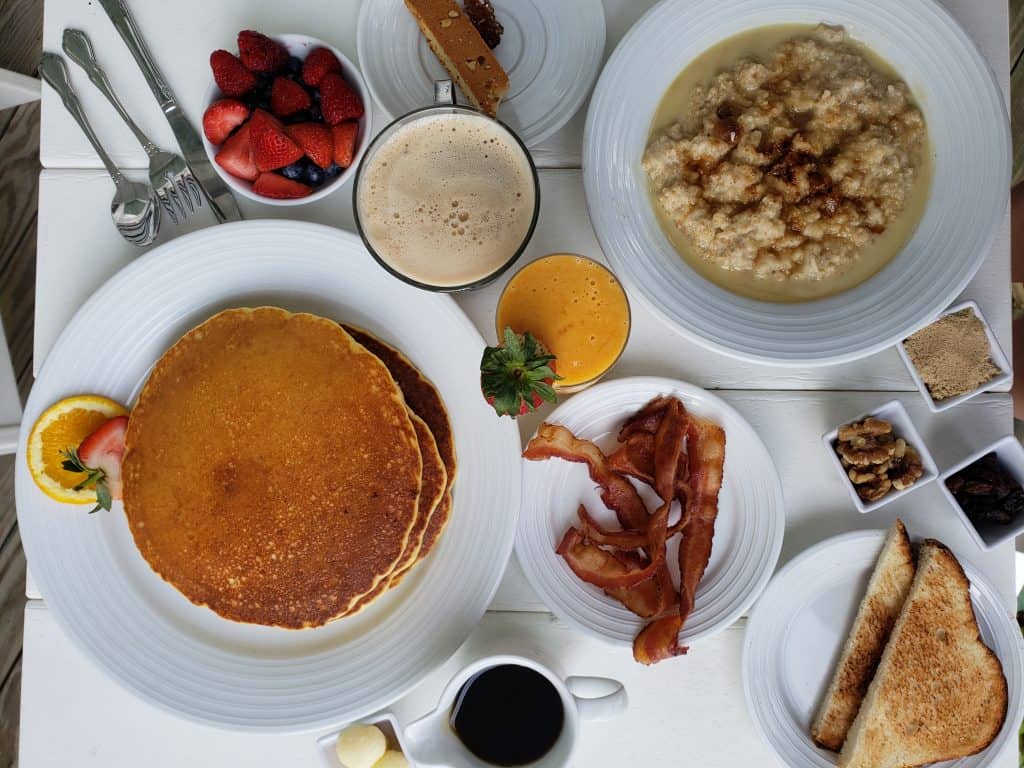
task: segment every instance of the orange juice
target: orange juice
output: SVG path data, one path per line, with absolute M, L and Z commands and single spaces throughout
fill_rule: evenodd
M 499 302 L 496 320 L 499 339 L 504 328 L 510 326 L 519 334 L 528 331 L 540 340 L 557 359 L 556 371 L 563 378 L 554 384 L 560 390 L 580 388 L 597 380 L 616 362 L 626 344 L 630 328 L 630 311 L 625 292 L 618 280 L 607 268 L 585 257 L 569 254 L 552 254 L 531 263 L 519 271 L 507 285 Z

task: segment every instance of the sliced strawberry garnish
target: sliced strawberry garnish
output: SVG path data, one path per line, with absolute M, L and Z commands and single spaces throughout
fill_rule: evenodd
M 208 107 L 203 117 L 203 129 L 207 139 L 214 144 L 222 144 L 232 131 L 247 120 L 250 114 L 249 108 L 239 100 L 229 98 L 216 101 Z
M 285 131 L 300 147 L 308 158 L 320 167 L 326 169 L 334 160 L 334 144 L 331 133 L 331 129 L 320 123 L 302 123 L 285 127 Z
M 300 84 L 280 76 L 274 79 L 271 91 L 271 110 L 276 116 L 285 117 L 309 108 L 312 102 L 309 94 Z
M 249 69 L 254 72 L 267 73 L 276 73 L 283 69 L 288 62 L 289 54 L 287 50 L 283 45 L 260 33 L 252 30 L 239 31 L 237 40 L 241 62 Z
M 260 172 L 269 171 L 289 165 L 302 157 L 304 151 L 284 132 L 284 126 L 273 116 L 261 109 L 256 109 L 250 121 L 253 156 L 256 167 Z
M 336 56 L 329 50 L 320 46 L 310 51 L 303 64 L 302 71 L 302 80 L 311 87 L 319 87 L 323 78 L 327 73 L 342 73 L 342 65 Z
M 121 470 L 124 451 L 124 439 L 128 423 L 128 416 L 119 416 L 109 420 L 84 439 L 77 449 L 69 449 L 62 452 L 64 457 L 63 468 L 69 471 L 85 473 L 86 477 L 74 489 L 94 488 L 97 495 L 97 505 L 89 512 L 94 512 L 100 509 L 111 509 L 111 499 L 120 499 L 122 495 Z
M 251 142 L 250 123 L 245 123 L 238 131 L 227 139 L 217 153 L 214 159 L 222 168 L 235 177 L 251 181 L 255 181 L 259 173 L 254 160 Z
M 253 186 L 253 191 L 266 197 L 278 199 L 294 199 L 304 197 L 312 193 L 312 188 L 299 182 L 288 179 L 276 173 L 266 172 L 259 175 Z
M 232 97 L 240 97 L 250 92 L 255 86 L 257 81 L 256 76 L 235 56 L 226 50 L 215 50 L 210 57 L 210 63 L 214 78 L 218 86 L 225 96 Z
M 347 120 L 356 120 L 362 117 L 364 113 L 364 106 L 361 100 L 340 74 L 334 73 L 325 74 L 320 82 L 321 102 L 321 108 L 324 120 L 331 125 L 336 125 Z
M 342 168 L 348 168 L 352 164 L 355 154 L 359 124 L 354 122 L 347 122 L 331 127 L 334 145 L 334 161 Z

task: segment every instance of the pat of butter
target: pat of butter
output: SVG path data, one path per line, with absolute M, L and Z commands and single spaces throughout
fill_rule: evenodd
M 388 750 L 372 768 L 410 768 L 410 764 L 404 755 L 400 751 Z
M 340 733 L 336 743 L 336 755 L 344 768 L 373 768 L 375 764 L 385 756 L 387 745 L 385 736 L 377 726 L 360 724 L 351 726 Z

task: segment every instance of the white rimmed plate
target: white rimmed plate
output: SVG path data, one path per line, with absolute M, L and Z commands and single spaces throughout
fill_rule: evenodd
M 705 345 L 734 357 L 795 366 L 853 360 L 893 345 L 954 301 L 985 259 L 1006 209 L 1010 167 L 1010 133 L 1003 97 L 985 60 L 948 12 L 931 0 L 734 0 L 664 0 L 642 17 L 622 40 L 605 67 L 591 99 L 584 136 L 583 167 L 588 207 L 600 242 L 618 276 L 675 328 Z M 925 113 L 935 162 L 930 201 L 917 231 L 902 252 L 875 276 L 846 293 L 819 301 L 791 304 L 759 302 L 726 291 L 697 274 L 678 254 L 656 222 L 641 160 L 656 107 L 678 73 L 701 52 L 742 31 L 778 23 L 842 24 L 850 34 L 886 59 L 904 77 Z
M 602 0 L 493 0 L 497 17 L 505 29 L 500 45 L 493 52 L 508 74 L 510 87 L 498 110 L 497 117 L 511 127 L 529 148 L 537 145 L 564 125 L 583 104 L 597 75 L 605 43 L 605 21 Z M 448 78 L 402 0 L 364 0 L 358 20 L 357 41 L 360 66 L 373 96 L 394 118 L 431 103 L 434 80 Z
M 742 664 L 747 707 L 761 735 L 783 764 L 796 768 L 829 768 L 837 763 L 835 754 L 815 746 L 809 735 L 810 724 L 825 691 L 885 537 L 885 530 L 848 533 L 821 542 L 788 563 L 775 577 L 752 612 L 746 631 Z M 1020 629 L 1005 608 L 999 594 L 968 563 L 960 561 L 971 584 L 971 596 L 982 638 L 1000 659 L 1008 685 L 1009 700 L 1006 722 L 992 745 L 977 755 L 941 765 L 974 768 L 989 765 L 1009 739 L 1016 737 L 1024 694 L 1024 661 Z
M 511 421 L 497 419 L 479 394 L 479 358 L 485 342 L 449 297 L 420 291 L 388 276 L 372 259 L 356 236 L 326 227 L 290 221 L 252 221 L 213 227 L 176 239 L 133 262 L 104 285 L 75 316 L 50 353 L 26 405 L 16 476 L 18 517 L 27 557 L 49 608 L 78 647 L 113 678 L 147 700 L 190 719 L 222 727 L 268 731 L 324 727 L 359 719 L 398 698 L 456 650 L 480 620 L 502 575 L 513 544 L 520 490 L 520 436 Z M 359 614 L 313 630 L 293 631 L 230 622 L 192 603 L 154 574 L 135 547 L 119 502 L 112 512 L 88 515 L 86 507 L 59 504 L 42 495 L 28 474 L 24 453 L 27 432 L 43 408 L 65 395 L 96 392 L 131 403 L 156 360 L 182 333 L 223 308 L 265 303 L 360 324 L 401 348 L 437 385 L 449 409 L 460 463 L 451 522 L 433 553 L 399 586 Z
M 607 454 L 616 447 L 616 434 L 623 421 L 658 394 L 677 395 L 687 409 L 722 426 L 726 434 L 726 461 L 711 559 L 696 594 L 694 610 L 680 633 L 680 642 L 685 645 L 710 636 L 727 627 L 744 613 L 768 582 L 780 552 L 786 522 L 781 483 L 769 453 L 752 427 L 730 406 L 712 394 L 689 383 L 654 377 L 634 377 L 600 383 L 566 401 L 547 418 L 548 422 L 564 425 L 579 437 L 595 441 Z M 554 549 L 569 526 L 577 522 L 576 509 L 581 502 L 596 519 L 617 528 L 614 514 L 606 509 L 584 465 L 553 459 L 523 462 L 523 498 L 515 548 L 526 577 L 554 614 L 583 631 L 614 644 L 630 646 L 645 622 L 599 589 L 578 579 Z M 657 499 L 645 485 L 637 484 L 651 508 Z M 677 579 L 675 546 L 669 551 L 669 565 Z

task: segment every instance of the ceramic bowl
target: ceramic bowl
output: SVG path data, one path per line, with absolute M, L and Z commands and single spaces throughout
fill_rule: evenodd
M 822 436 L 822 440 L 858 511 L 862 514 L 872 512 L 889 503 L 910 493 L 936 479 L 938 475 L 937 467 L 923 439 L 911 420 L 903 404 L 897 400 L 892 400 L 869 412 L 844 421 L 843 425 L 862 420 L 870 416 L 888 421 L 892 425 L 895 436 L 903 439 L 919 453 L 925 473 L 913 484 L 901 490 L 891 490 L 875 502 L 867 502 L 860 498 L 835 449 L 839 426 Z
M 938 401 L 934 399 L 909 356 L 902 341 L 897 346 L 898 352 L 924 399 L 932 412 L 941 412 L 960 404 L 986 391 L 993 390 L 1012 379 L 1012 366 L 993 333 L 989 324 L 974 300 L 957 305 L 943 312 L 936 321 L 942 317 L 970 308 L 983 325 L 989 343 L 991 360 L 1000 369 L 1001 373 L 978 388 L 958 396 Z
M 635 295 L 682 334 L 726 355 L 778 365 L 805 367 L 853 360 L 889 348 L 954 301 L 986 258 L 1005 217 L 1011 162 L 1009 123 L 1003 97 L 989 65 L 949 12 L 932 0 L 737 0 L 724 13 L 721 0 L 663 0 L 648 11 L 625 35 L 602 72 L 590 103 L 584 136 L 583 171 L 588 207 L 599 241 L 614 271 Z M 709 282 L 685 262 L 658 225 L 641 162 L 656 109 L 677 75 L 701 53 L 741 32 L 777 24 L 821 24 L 843 25 L 849 36 L 885 59 L 906 81 L 927 121 L 934 172 L 926 210 L 910 241 L 883 269 L 853 289 L 825 299 L 798 303 L 772 303 L 745 298 Z
M 362 75 L 352 62 L 336 48 L 314 37 L 300 34 L 279 34 L 269 36 L 286 47 L 290 54 L 304 60 L 310 51 L 319 47 L 328 48 L 342 64 L 342 75 L 348 84 L 356 91 L 365 107 L 364 115 L 359 121 L 356 150 L 352 164 L 333 180 L 324 184 L 306 197 L 294 199 L 273 199 L 254 193 L 252 182 L 235 177 L 223 169 L 214 159 L 220 145 L 214 145 L 200 132 L 205 150 L 214 169 L 235 193 L 263 204 L 286 207 L 303 205 L 322 199 L 343 186 L 348 179 L 354 175 L 371 133 L 372 124 L 370 95 Z M 204 100 L 205 108 L 220 98 L 224 98 L 215 82 L 211 82 Z

